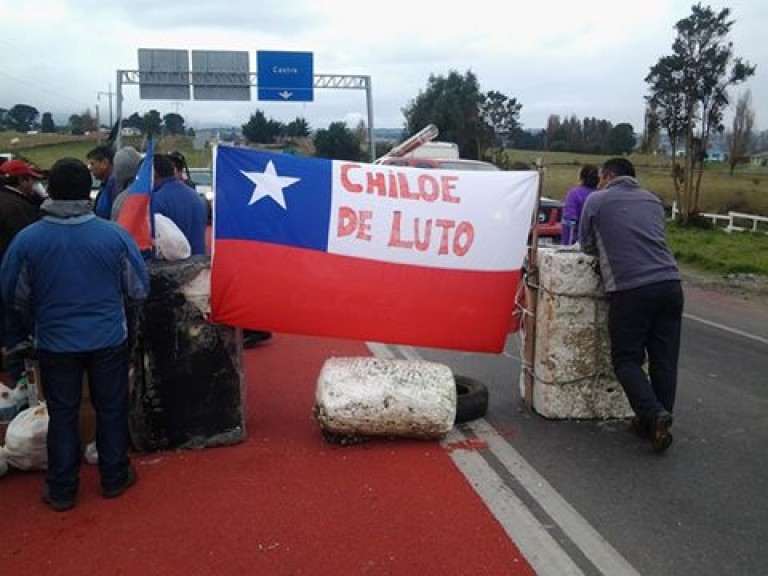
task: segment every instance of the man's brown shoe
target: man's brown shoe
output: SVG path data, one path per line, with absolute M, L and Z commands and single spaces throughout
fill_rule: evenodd
M 664 410 L 657 414 L 652 422 L 650 429 L 650 437 L 651 443 L 655 452 L 660 453 L 666 451 L 672 444 L 673 438 L 669 431 L 673 423 L 673 418 L 672 414 Z

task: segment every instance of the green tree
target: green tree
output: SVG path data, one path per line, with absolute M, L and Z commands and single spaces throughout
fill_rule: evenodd
M 71 134 L 78 135 L 82 135 L 84 132 L 82 115 L 74 114 L 69 117 L 68 126 Z
M 347 126 L 344 122 L 335 122 L 330 124 L 327 130 L 318 130 L 315 136 L 314 142 L 317 157 L 332 159 L 358 161 L 361 157 L 361 145 L 360 141 L 357 137 Z
M 299 117 L 297 118 L 285 126 L 285 136 L 292 138 L 305 138 L 309 136 L 311 132 L 309 124 L 306 119 Z
M 46 112 L 42 114 L 41 127 L 41 131 L 44 133 L 56 133 L 56 128 L 51 112 Z
M 749 151 L 750 145 L 753 138 L 753 130 L 755 115 L 752 105 L 751 91 L 748 90 L 738 98 L 732 124 L 732 129 L 727 138 L 729 153 L 728 161 L 729 165 L 730 175 L 733 176 L 735 166 L 740 162 L 742 162 Z
M 26 132 L 30 130 L 34 127 L 40 112 L 35 108 L 25 104 L 16 104 L 7 112 L 7 120 L 9 127 L 19 132 Z
M 153 109 L 144 114 L 142 121 L 142 133 L 146 135 L 157 136 L 161 135 L 163 123 L 159 112 Z
M 480 115 L 481 95 L 476 75 L 468 70 L 464 75 L 452 70 L 447 77 L 433 75 L 429 76 L 426 89 L 420 92 L 402 111 L 405 118 L 405 131 L 409 134 L 414 134 L 429 124 L 434 124 L 440 132 L 440 139 L 457 143 L 462 157 L 479 159 L 482 151 L 478 144 L 487 141 L 488 127 Z
M 754 74 L 755 67 L 733 55 L 733 44 L 726 39 L 735 21 L 729 20 L 730 10 L 726 7 L 716 13 L 709 7 L 703 7 L 700 3 L 693 6 L 691 15 L 675 23 L 677 34 L 672 46 L 672 54 L 661 57 L 651 69 L 645 80 L 649 87 L 648 102 L 659 115 L 661 125 L 670 132 L 670 141 L 681 137 L 685 143 L 683 167 L 674 167 L 673 172 L 682 220 L 685 224 L 699 212 L 699 196 L 703 171 L 703 159 L 711 133 L 723 131 L 723 115 L 729 103 L 728 89 L 744 81 Z
M 122 126 L 128 128 L 133 128 L 143 132 L 143 118 L 137 113 L 135 112 L 132 114 L 122 122 Z
M 621 123 L 612 128 L 608 133 L 605 140 L 604 149 L 605 153 L 611 155 L 627 155 L 631 153 L 635 146 L 635 139 L 633 127 L 627 123 Z
M 163 125 L 167 134 L 178 135 L 184 135 L 185 131 L 185 122 L 183 117 L 176 113 L 170 113 L 163 116 Z
M 649 105 L 646 108 L 644 119 L 644 128 L 640 146 L 640 151 L 644 154 L 650 154 L 654 153 L 658 150 L 659 142 L 659 138 L 660 124 L 658 116 L 655 111 Z
M 250 142 L 268 144 L 272 143 L 285 131 L 282 123 L 267 118 L 261 110 L 257 110 L 254 114 L 251 115 L 248 123 L 242 125 L 242 132 L 244 137 Z
M 491 141 L 486 143 L 488 145 L 497 145 L 499 139 L 506 139 L 517 132 L 520 128 L 519 116 L 522 105 L 514 98 L 510 98 L 502 93 L 497 91 L 490 91 L 481 95 L 480 104 L 480 114 L 483 121 L 490 130 Z
M 91 114 L 90 109 L 86 109 L 81 115 L 82 123 L 82 128 L 84 132 L 92 132 L 98 130 L 98 124 L 96 118 Z

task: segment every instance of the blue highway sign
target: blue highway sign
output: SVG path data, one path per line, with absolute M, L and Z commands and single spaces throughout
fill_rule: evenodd
M 313 54 L 309 52 L 293 52 L 257 51 L 257 84 L 259 100 L 280 101 L 313 101 Z

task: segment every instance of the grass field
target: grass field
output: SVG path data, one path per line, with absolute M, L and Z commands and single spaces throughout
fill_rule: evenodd
M 768 167 L 739 166 L 731 177 L 727 165 L 720 163 L 711 163 L 706 165 L 702 179 L 701 194 L 701 208 L 703 212 L 726 213 L 730 210 L 768 216 Z M 533 164 L 540 158 L 545 170 L 543 195 L 562 200 L 569 188 L 577 183 L 579 170 L 582 164 L 589 163 L 600 166 L 609 156 L 583 155 L 535 151 L 508 150 L 507 155 L 512 162 L 518 161 Z M 670 159 L 652 155 L 632 155 L 628 158 L 635 164 L 640 183 L 660 196 L 668 206 L 674 199 L 674 189 L 670 174 Z
M 670 224 L 668 231 L 669 242 L 679 261 L 699 269 L 716 273 L 753 273 L 768 276 L 768 234 L 739 233 L 727 234 L 718 230 L 689 229 Z M 768 169 L 749 166 L 739 166 L 734 175 L 730 177 L 727 165 L 714 163 L 706 166 L 701 189 L 701 209 L 706 212 L 724 213 L 730 210 L 768 216 Z M 41 134 L 34 135 L 0 132 L 0 152 L 9 151 L 21 155 L 45 170 L 57 159 L 66 156 L 85 159 L 86 152 L 98 143 L 98 135 L 76 136 Z M 584 163 L 601 164 L 609 157 L 538 151 L 508 150 L 507 155 L 511 162 L 541 163 L 544 168 L 543 195 L 562 200 L 569 188 L 577 183 L 580 166 Z M 632 155 L 629 159 L 635 164 L 641 184 L 659 195 L 670 206 L 675 197 L 670 174 L 670 159 L 656 156 Z M 158 152 L 182 151 L 191 167 L 205 167 L 211 164 L 211 150 L 195 151 L 189 138 L 163 138 L 155 144 Z M 144 147 L 141 138 L 126 138 L 123 145 L 131 145 L 140 150 Z

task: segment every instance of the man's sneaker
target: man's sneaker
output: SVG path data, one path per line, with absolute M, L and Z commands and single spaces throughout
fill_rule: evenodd
M 55 499 L 50 496 L 50 491 L 49 486 L 45 483 L 43 490 L 42 497 L 42 501 L 55 511 L 62 512 L 72 509 L 75 505 L 75 498 L 65 499 Z
M 650 440 L 655 452 L 660 453 L 668 449 L 672 445 L 673 438 L 669 431 L 673 423 L 673 415 L 664 409 L 657 414 L 652 422 L 650 429 Z
M 109 499 L 117 498 L 122 495 L 125 491 L 136 483 L 137 479 L 137 475 L 133 466 L 129 464 L 125 479 L 121 484 L 113 488 L 102 488 L 102 497 Z

